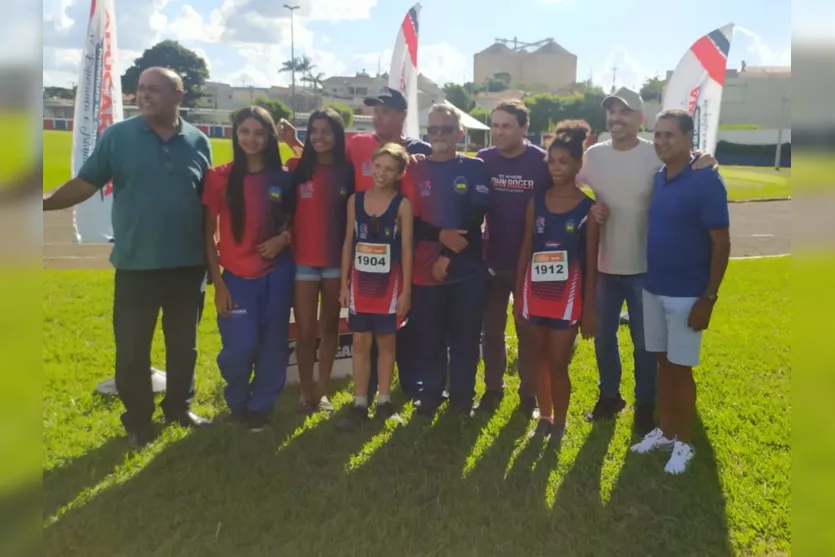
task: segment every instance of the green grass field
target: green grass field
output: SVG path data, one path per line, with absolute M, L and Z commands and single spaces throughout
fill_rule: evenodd
M 513 412 L 518 397 L 508 395 L 497 414 L 463 426 L 444 413 L 432 424 L 423 423 L 405 407 L 406 425 L 395 429 L 368 428 L 355 434 L 339 434 L 334 427 L 350 398 L 350 383 L 341 383 L 333 399 L 340 410 L 336 416 L 303 419 L 293 412 L 298 394 L 293 387 L 283 394 L 270 428 L 257 435 L 223 423 L 222 381 L 214 361 L 220 345 L 211 302 L 201 323 L 196 410 L 218 419 L 214 427 L 196 432 L 171 427 L 144 453 L 130 453 L 119 422 L 120 402 L 94 394 L 96 383 L 113 375 L 112 273 L 99 271 L 44 271 L 43 542 L 45 555 L 195 556 L 468 556 L 517 555 L 624 556 L 679 555 L 685 556 L 786 555 L 791 551 L 791 366 L 789 278 L 791 258 L 732 261 L 705 345 L 702 364 L 696 371 L 699 413 L 695 435 L 696 457 L 688 474 L 678 478 L 663 474 L 664 456 L 636 456 L 629 452 L 632 414 L 627 410 L 616 422 L 590 426 L 581 419 L 596 397 L 596 370 L 592 342 L 582 341 L 571 371 L 574 387 L 566 438 L 560 447 L 545 448 L 524 437 L 529 424 Z M 630 401 L 633 382 L 627 329 L 621 329 L 625 397 Z M 163 341 L 158 330 L 152 358 L 155 366 L 164 367 Z M 514 393 L 518 379 L 512 375 L 507 389 Z
M 727 184 L 729 200 L 743 200 L 779 197 L 787 197 L 791 195 L 791 171 L 777 172 L 767 168 L 739 167 L 722 167 L 721 172 Z M 64 183 L 70 176 L 71 133 L 56 131 L 44 131 L 44 191 L 48 191 Z M 214 162 L 219 165 L 232 159 L 231 142 L 226 139 L 212 139 Z M 291 154 L 287 146 L 281 145 L 286 149 L 281 152 L 285 161 Z

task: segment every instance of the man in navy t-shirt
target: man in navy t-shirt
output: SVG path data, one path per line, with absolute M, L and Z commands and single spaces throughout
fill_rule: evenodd
M 489 202 L 488 175 L 482 160 L 457 154 L 456 147 L 462 136 L 460 118 L 454 110 L 444 105 L 436 105 L 430 111 L 428 119 L 428 134 L 433 154 L 410 169 L 410 178 L 413 183 L 411 195 L 415 213 L 414 285 L 410 319 L 418 345 L 417 365 L 422 385 L 418 398 L 420 415 L 432 416 L 441 402 L 448 369 L 450 399 L 453 407 L 467 417 L 472 411 L 487 271 L 483 258 L 481 227 Z
M 673 474 L 683 473 L 694 454 L 691 439 L 692 420 L 695 412 L 696 390 L 691 369 L 699 363 L 702 331 L 707 329 L 729 258 L 730 248 L 727 194 L 723 180 L 714 168 L 693 170 L 692 146 L 694 121 L 686 111 L 677 109 L 660 112 L 654 131 L 654 147 L 664 165 L 655 177 L 648 222 L 647 265 L 643 296 L 644 331 L 646 350 L 658 356 L 659 426 L 632 448 L 633 452 L 644 453 L 664 449 L 673 451 L 664 471 Z
M 535 190 L 548 188 L 551 183 L 544 150 L 526 141 L 529 119 L 529 110 L 520 101 L 508 101 L 498 105 L 491 115 L 491 135 L 494 146 L 479 151 L 475 157 L 483 159 L 488 169 L 490 181 L 490 199 L 485 232 L 485 254 L 489 275 L 483 319 L 483 352 L 486 389 L 478 405 L 479 410 L 494 411 L 503 397 L 504 379 L 507 363 L 505 332 L 507 321 L 507 307 L 516 282 L 517 264 L 522 243 L 527 205 Z M 515 327 L 518 343 L 518 354 L 520 411 L 530 419 L 536 416 L 536 367 L 529 339 L 529 327 L 517 321 Z

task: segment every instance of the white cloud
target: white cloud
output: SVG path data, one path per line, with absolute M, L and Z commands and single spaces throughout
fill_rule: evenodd
M 472 58 L 459 51 L 446 41 L 438 43 L 421 45 L 418 56 L 418 64 L 420 73 L 442 87 L 447 82 L 461 83 L 472 79 Z M 361 66 L 356 69 L 363 69 L 372 75 L 377 73 L 378 67 L 381 73 L 390 72 L 393 49 L 386 49 L 381 51 L 355 55 Z
M 746 40 L 742 41 L 746 44 L 745 51 L 753 56 L 744 58 L 749 65 L 779 66 L 786 65 L 791 65 L 791 50 L 774 50 L 767 44 L 759 34 L 745 27 L 737 25 L 734 29 L 734 35 L 742 34 Z M 732 44 L 738 41 L 739 37 L 735 36 L 732 43 L 731 49 L 739 45 Z
M 612 88 L 613 82 L 616 89 L 623 86 L 638 90 L 650 75 L 641 63 L 634 59 L 623 46 L 618 45 L 608 54 L 602 66 L 595 69 L 592 75 L 592 79 L 595 84 L 600 86 L 607 92 Z M 577 79 L 582 79 L 579 75 Z

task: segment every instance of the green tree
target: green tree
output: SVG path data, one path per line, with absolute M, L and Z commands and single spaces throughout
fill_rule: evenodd
M 530 112 L 530 133 L 540 133 L 552 130 L 559 121 L 569 119 L 582 119 L 587 121 L 592 129 L 592 133 L 598 134 L 605 129 L 605 114 L 600 105 L 605 95 L 601 92 L 591 92 L 584 94 L 578 94 L 567 96 L 558 96 L 546 93 L 542 93 L 526 97 L 524 101 Z
M 657 77 L 648 78 L 641 87 L 640 94 L 644 101 L 654 101 L 661 102 L 662 98 L 662 92 L 664 84 L 663 80 L 656 76 Z
M 354 112 L 351 108 L 343 104 L 335 102 L 326 102 L 324 106 L 331 108 L 340 114 L 344 122 L 346 129 L 350 128 L 353 122 Z
M 467 93 L 474 97 L 485 90 L 485 86 L 483 84 L 479 84 L 472 82 L 465 82 L 463 87 Z
M 75 98 L 77 86 L 70 89 L 62 87 L 54 87 L 48 86 L 43 88 L 43 99 L 60 99 L 71 100 Z
M 280 100 L 262 96 L 257 96 L 251 104 L 265 108 L 271 115 L 275 122 L 277 123 L 282 119 L 289 119 L 291 115 L 290 108 Z M 230 112 L 230 122 L 234 122 L 236 116 L 240 109 Z
M 446 99 L 451 103 L 463 111 L 468 112 L 473 108 L 475 104 L 470 93 L 466 90 L 464 86 L 449 82 L 444 85 L 443 89 Z
M 151 67 L 165 67 L 174 71 L 182 78 L 185 91 L 183 107 L 193 107 L 202 96 L 205 83 L 209 76 L 209 72 L 205 60 L 195 52 L 183 46 L 179 42 L 171 40 L 165 40 L 146 50 L 122 76 L 122 91 L 127 94 L 136 94 L 139 77 L 144 70 Z
M 486 91 L 491 92 L 498 92 L 508 90 L 511 80 L 510 74 L 506 72 L 498 72 L 486 81 L 485 86 Z

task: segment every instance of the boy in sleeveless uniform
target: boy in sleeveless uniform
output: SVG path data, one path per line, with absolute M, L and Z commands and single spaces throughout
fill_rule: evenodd
M 525 235 L 518 263 L 517 290 L 521 303 L 516 305 L 517 310 L 533 329 L 532 341 L 539 366 L 537 386 L 540 419 L 531 436 L 563 438 L 571 388 L 568 368 L 579 325 L 584 338 L 591 338 L 595 332 L 594 294 L 597 276 L 597 261 L 600 226 L 594 219 L 589 219 L 589 212 L 594 202 L 576 186 L 575 179 L 582 165 L 583 145 L 590 129 L 585 121 L 566 121 L 558 124 L 555 137 L 549 147 L 547 161 L 552 184 L 547 190 L 537 191 L 527 207 Z
M 398 182 L 403 179 L 408 161 L 408 153 L 401 145 L 389 143 L 379 147 L 371 158 L 374 187 L 354 194 L 349 200 L 346 238 L 343 246 L 340 302 L 349 309 L 348 324 L 353 333 L 353 370 L 356 393 L 354 405 L 337 426 L 344 430 L 354 430 L 368 419 L 368 385 L 371 372 L 372 345 L 376 342 L 378 349 L 378 363 L 379 393 L 375 416 L 379 420 L 391 419 L 402 423 L 390 400 L 390 390 L 394 372 L 396 333 L 403 325 L 410 306 L 412 277 L 413 216 L 410 202 L 397 189 Z

